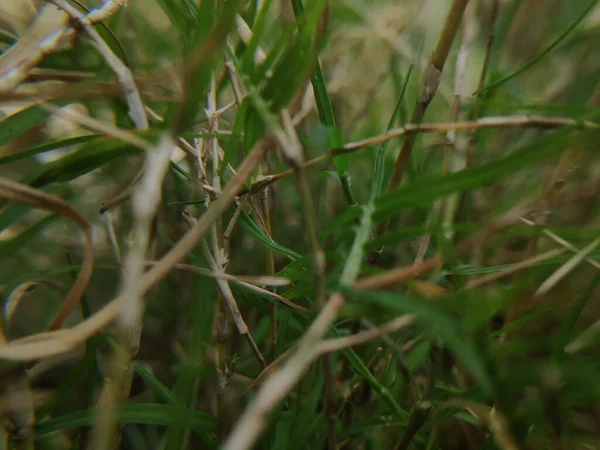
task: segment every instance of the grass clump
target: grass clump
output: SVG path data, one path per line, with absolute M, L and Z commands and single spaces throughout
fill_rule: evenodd
M 19 1 L 3 10 L 0 64 L 0 259 L 0 287 L 4 301 L 0 353 L 0 406 L 4 448 L 182 449 L 197 448 L 251 449 L 543 449 L 600 448 L 597 346 L 599 315 L 598 163 L 595 153 L 599 132 L 598 1 L 538 2 L 466 1 L 353 2 L 140 0 L 136 2 Z

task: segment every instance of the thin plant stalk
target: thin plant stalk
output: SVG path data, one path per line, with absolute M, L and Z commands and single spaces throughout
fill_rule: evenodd
M 576 127 L 582 129 L 591 129 L 598 128 L 599 124 L 592 121 L 582 121 L 566 117 L 550 117 L 531 115 L 516 115 L 512 116 L 493 116 L 480 118 L 472 121 L 425 123 L 418 125 L 408 124 L 403 127 L 392 129 L 384 133 L 357 141 L 347 143 L 342 147 L 332 150 L 328 153 L 309 160 L 304 163 L 305 167 L 310 167 L 327 161 L 338 154 L 351 153 L 401 137 L 416 133 L 443 133 L 453 130 L 459 131 L 498 128 L 512 128 L 527 127 L 549 129 L 567 127 Z M 254 193 L 266 186 L 294 173 L 294 169 L 289 169 L 278 173 L 264 176 L 253 185 L 243 189 L 237 194 L 242 195 L 249 193 Z
M 77 18 L 87 33 L 92 39 L 97 49 L 115 73 L 123 88 L 129 108 L 130 116 L 134 123 L 136 128 L 140 130 L 144 130 L 148 129 L 148 121 L 142 101 L 131 72 L 114 53 L 92 26 L 88 17 L 83 14 L 64 0 L 54 0 L 55 3 L 72 17 Z M 97 13 L 95 20 L 102 20 L 115 12 L 119 7 L 117 2 L 109 2 L 115 4 L 115 10 L 108 8 L 104 11 L 96 10 L 93 13 Z
M 469 1 L 467 0 L 454 0 L 450 10 L 447 16 L 445 24 L 433 54 L 425 71 L 415 107 L 414 107 L 410 122 L 412 124 L 420 124 L 423 120 L 426 111 L 430 103 L 436 95 L 440 80 L 441 75 L 451 48 L 459 29 L 463 14 Z M 416 140 L 416 136 L 406 137 L 395 165 L 392 174 L 387 190 L 391 190 L 398 186 L 402 180 L 406 169 Z
M 477 120 L 479 117 L 481 109 L 481 105 L 482 93 L 480 92 L 484 86 L 491 63 L 492 50 L 494 42 L 496 25 L 499 9 L 499 0 L 492 0 L 492 4 L 490 13 L 490 17 L 488 25 L 488 37 L 486 43 L 486 48 L 484 60 L 479 79 L 477 91 L 479 92 L 476 96 L 475 103 L 471 120 Z M 466 166 L 470 167 L 472 160 L 472 144 L 476 136 L 476 131 L 472 129 L 466 156 Z
M 452 108 L 452 121 L 459 121 L 460 110 L 466 90 L 465 85 L 466 71 L 470 47 L 475 37 L 469 27 L 474 11 L 471 3 L 471 8 L 467 7 L 462 24 L 461 42 L 457 57 L 456 63 L 454 88 L 455 92 Z M 459 157 L 457 157 L 457 150 L 461 153 L 467 153 L 468 141 L 456 130 L 448 131 L 448 147 L 445 155 L 443 173 L 452 172 L 467 168 L 466 161 L 459 161 Z M 460 193 L 454 193 L 444 200 L 442 221 L 444 230 L 444 238 L 448 243 L 454 238 L 454 225 L 455 217 L 460 205 Z
M 228 293 L 229 286 L 217 283 L 217 313 L 214 318 L 215 322 L 213 327 L 216 331 L 217 339 L 216 365 L 217 369 L 216 410 L 217 417 L 221 417 L 223 413 L 223 403 L 227 379 L 227 355 L 229 346 L 231 342 L 231 328 L 224 296 Z M 222 224 L 222 219 L 218 218 L 212 225 L 211 232 L 212 254 L 204 241 L 203 250 L 213 271 L 224 272 L 227 256 L 225 251 Z M 219 193 L 221 189 L 220 177 L 221 170 L 218 140 L 214 137 L 205 142 L 205 148 L 198 148 L 199 167 L 202 167 L 201 156 L 209 151 L 212 156 L 212 179 L 209 185 Z M 217 109 L 216 98 L 216 79 L 212 76 L 208 98 L 207 113 L 209 121 L 209 133 L 218 130 L 218 117 L 215 113 Z M 212 193 L 207 192 L 208 199 Z M 221 434 L 225 431 L 222 427 Z
M 454 0 L 447 17 L 436 47 L 425 70 L 420 88 L 410 121 L 411 124 L 418 124 L 422 123 L 425 113 L 430 103 L 436 95 L 442 73 L 452 45 L 458 32 L 462 17 L 469 0 Z M 416 134 L 406 136 L 394 166 L 387 190 L 390 191 L 399 186 L 410 161 L 412 150 L 416 142 L 417 136 Z M 389 226 L 389 220 L 386 220 L 379 229 L 379 234 L 385 233 Z

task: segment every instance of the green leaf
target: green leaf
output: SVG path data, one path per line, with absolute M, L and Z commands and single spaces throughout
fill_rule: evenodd
M 184 42 L 189 41 L 189 38 L 192 34 L 195 21 L 195 16 L 189 12 L 185 2 L 182 0 L 157 0 L 157 3 L 169 19 L 174 26 L 174 29 L 178 31 Z
M 307 444 L 310 442 L 312 425 L 316 418 L 323 419 L 322 413 L 318 413 L 315 411 L 319 402 L 322 401 L 322 396 L 324 380 L 322 375 L 322 371 L 315 371 L 312 373 L 307 374 L 297 388 L 299 396 L 294 411 L 295 415 L 290 433 L 289 450 L 298 450 L 307 448 Z
M 380 196 L 383 192 L 384 187 L 385 165 L 385 158 L 387 149 L 390 141 L 385 141 L 379 148 L 375 156 L 373 171 L 373 175 L 370 198 L 374 199 Z M 393 128 L 401 111 L 405 93 L 413 68 L 413 64 L 411 64 L 404 79 L 400 94 L 398 98 L 393 112 L 388 124 L 387 131 Z
M 210 433 L 217 432 L 218 422 L 217 418 L 209 414 L 185 407 L 171 405 L 151 404 L 128 404 L 121 407 L 118 413 L 118 421 L 122 424 L 132 423 L 176 427 L 184 429 L 190 429 L 201 436 Z M 40 439 L 54 432 L 87 426 L 92 426 L 96 423 L 97 409 L 88 409 L 67 414 L 36 424 L 34 429 L 36 439 Z
M 331 130 L 327 137 L 327 143 L 329 148 L 341 148 L 344 144 L 344 139 L 341 131 L 337 126 L 333 111 L 332 103 L 329 97 L 321 66 L 317 58 L 311 79 L 318 113 L 321 124 Z M 339 175 L 343 190 L 348 204 L 353 205 L 357 203 L 351 189 L 347 173 L 349 166 L 350 154 L 342 154 L 332 158 L 334 167 Z M 302 32 L 307 19 L 302 0 L 292 0 L 292 5 L 298 26 L 298 29 Z M 317 23 L 320 19 L 320 14 L 315 16 Z M 311 7 L 312 5 L 317 2 L 312 2 Z
M 347 224 L 353 222 L 361 216 L 362 208 L 358 205 L 354 205 L 349 207 L 335 218 L 330 223 L 321 234 L 320 240 L 323 240 L 332 234 L 337 230 L 343 227 Z
M 591 281 L 582 291 L 579 296 L 570 309 L 560 330 L 553 349 L 553 355 L 558 358 L 562 356 L 565 348 L 574 334 L 576 324 L 585 306 L 600 282 L 600 274 L 597 274 Z
M 148 385 L 156 394 L 169 404 L 179 406 L 183 406 L 183 404 L 172 391 L 171 391 L 159 380 L 147 369 L 140 363 L 136 362 L 134 366 L 135 371 Z
M 198 364 L 197 361 L 205 361 L 208 348 L 206 343 L 210 342 L 217 306 L 216 301 L 206 301 L 207 294 L 213 297 L 213 281 L 201 276 L 194 276 L 188 292 L 189 300 L 189 310 L 184 319 L 185 323 L 185 358 L 182 362 L 178 376 L 172 390 L 172 394 L 179 399 L 180 403 L 190 408 L 196 408 L 201 383 L 207 376 L 207 372 L 214 373 L 214 369 Z M 176 427 L 171 427 L 167 431 L 161 444 L 160 449 L 171 450 L 184 449 L 188 447 L 189 439 L 188 433 L 183 433 Z M 170 280 L 161 291 L 163 298 L 167 298 L 176 287 L 176 280 Z M 207 437 L 207 443 L 212 446 L 217 444 L 213 438 Z
M 142 153 L 140 150 L 118 139 L 100 139 L 94 140 L 85 144 L 79 149 L 45 165 L 38 174 L 28 177 L 27 184 L 33 187 L 41 187 L 56 182 L 67 182 L 79 177 L 101 167 L 119 157 Z
M 290 440 L 292 427 L 295 419 L 295 415 L 293 411 L 281 411 L 278 415 L 275 432 L 275 437 L 274 442 L 272 448 L 274 450 L 287 450 L 289 447 L 289 442 Z
M 67 400 L 67 395 L 72 392 L 75 387 L 87 376 L 89 371 L 93 368 L 95 361 L 87 356 L 83 358 L 75 365 L 75 367 L 66 374 L 59 385 L 54 391 L 54 393 L 50 400 L 36 410 L 36 416 L 38 420 L 42 419 L 57 410 L 60 405 Z
M 13 140 L 21 136 L 28 131 L 39 125 L 47 119 L 54 113 L 50 111 L 35 105 L 27 108 L 1 121 L 0 122 L 0 146 L 4 146 Z
M 425 333 L 432 336 L 440 338 L 453 352 L 458 360 L 459 358 L 478 381 L 483 391 L 489 395 L 492 391 L 492 382 L 482 358 L 478 353 L 477 348 L 472 340 L 472 336 L 462 337 L 463 331 L 458 321 L 435 309 L 433 304 L 428 303 L 420 298 L 409 298 L 403 295 L 386 292 L 360 290 L 349 288 L 344 288 L 345 292 L 353 298 L 360 300 L 362 305 L 366 303 L 396 314 L 415 314 Z
M 184 100 L 181 104 L 177 103 L 171 104 L 165 122 L 169 123 L 173 122 L 176 129 L 174 133 L 178 135 L 181 131 L 186 130 L 194 124 L 199 111 L 202 111 L 205 106 L 205 97 L 215 70 L 221 58 L 222 47 L 227 37 L 229 30 L 233 27 L 238 9 L 241 5 L 241 0 L 231 0 L 219 4 L 223 7 L 216 11 L 215 2 L 205 1 L 201 3 L 191 29 L 187 33 L 191 36 L 185 50 L 187 66 L 184 80 L 185 94 Z M 186 5 L 182 6 L 183 14 L 189 16 Z M 163 3 L 171 3 L 164 0 Z
M 313 37 L 325 3 L 323 0 L 317 0 L 310 3 L 310 9 L 303 12 L 301 21 L 298 25 L 299 32 L 294 35 L 285 51 L 273 68 L 272 75 L 262 93 L 263 98 L 270 104 L 272 112 L 277 112 L 286 105 L 308 75 L 316 63 L 321 41 L 315 42 Z
M 342 350 L 343 355 L 346 357 L 352 367 L 360 377 L 364 379 L 382 398 L 403 423 L 407 421 L 409 416 L 408 412 L 403 409 L 396 401 L 390 391 L 380 383 L 378 379 L 374 376 L 355 351 L 351 348 Z M 343 335 L 334 327 L 330 327 L 333 334 L 339 337 Z
M 80 136 L 50 143 L 45 144 L 15 153 L 6 155 L 0 158 L 0 165 L 2 165 L 18 161 L 35 155 L 70 146 L 89 142 L 98 139 L 99 135 L 87 135 L 85 136 Z
M 269 44 L 270 50 L 265 61 L 257 67 L 255 56 L 261 41 L 264 37 L 269 17 L 271 10 L 272 0 L 263 1 L 260 11 L 253 24 L 247 23 L 252 29 L 252 36 L 241 57 L 240 66 L 242 73 L 246 74 L 250 76 L 253 84 L 259 84 L 264 78 L 266 73 L 272 66 L 275 61 L 280 55 L 289 39 L 292 33 L 284 33 L 284 36 L 280 36 L 276 41 Z
M 292 261 L 300 260 L 301 255 L 293 251 L 274 242 L 250 217 L 246 212 L 242 212 L 239 221 L 240 226 L 256 240 L 260 243 L 274 251 L 286 257 Z
M 489 184 L 528 167 L 544 159 L 557 154 L 564 150 L 567 144 L 571 129 L 567 129 L 556 132 L 552 132 L 538 139 L 528 146 L 501 159 L 488 163 L 476 168 L 463 170 L 446 175 L 427 178 L 422 179 L 397 189 L 381 196 L 375 201 L 376 209 L 375 219 L 379 221 L 396 214 L 401 210 L 412 207 L 421 207 L 427 205 L 437 198 L 454 192 L 471 190 L 476 187 Z M 583 133 L 589 136 L 593 134 L 593 130 Z
M 582 22 L 598 3 L 598 0 L 591 0 L 578 17 L 543 51 L 524 65 L 512 73 L 474 92 L 473 95 L 476 95 L 505 83 L 511 79 L 522 73 L 537 63 L 557 46 Z

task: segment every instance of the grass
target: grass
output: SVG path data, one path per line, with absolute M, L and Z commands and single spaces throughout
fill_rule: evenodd
M 600 448 L 598 363 L 599 291 L 598 164 L 595 152 L 599 136 L 598 2 L 587 0 L 533 2 L 453 0 L 361 3 L 353 1 L 142 0 L 128 4 L 58 1 L 55 5 L 4 11 L 0 41 L 0 287 L 4 300 L 0 353 L 1 448 L 186 449 L 197 448 L 250 449 L 553 449 Z

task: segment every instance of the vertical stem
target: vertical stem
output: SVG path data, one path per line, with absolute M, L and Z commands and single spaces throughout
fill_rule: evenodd
M 499 8 L 499 0 L 492 0 L 492 3 L 488 28 L 488 36 L 486 44 L 486 50 L 477 89 L 478 92 L 484 87 L 487 75 L 491 62 L 491 57 L 493 45 L 495 37 L 495 31 Z M 477 134 L 477 129 L 471 130 L 467 146 L 465 165 L 467 169 L 472 166 L 473 157 L 472 154 L 472 146 Z M 477 120 L 480 114 L 482 94 L 481 92 L 477 95 L 471 120 Z M 468 192 L 462 192 L 459 207 L 460 214 L 465 217 L 466 213 L 465 208 L 469 194 Z M 482 259 L 481 247 L 476 247 L 473 252 L 473 257 L 474 261 L 478 261 Z
M 430 103 L 436 94 L 439 84 L 441 75 L 453 42 L 457 34 L 468 0 L 454 0 L 447 17 L 436 47 L 425 70 L 419 92 L 410 121 L 413 124 L 420 124 Z M 413 148 L 417 138 L 417 133 L 409 133 L 405 138 L 393 169 L 388 188 L 388 192 L 400 185 L 408 166 Z M 379 228 L 379 234 L 383 234 L 389 228 L 389 219 Z
M 451 120 L 455 122 L 459 120 L 460 109 L 466 89 L 465 87 L 466 71 L 470 47 L 474 37 L 468 22 L 473 19 L 474 12 L 472 7 L 466 9 L 462 23 L 461 42 L 457 57 L 455 69 L 454 96 L 454 101 L 452 107 L 452 116 Z M 456 130 L 452 130 L 447 133 L 448 143 L 445 156 L 443 173 L 452 172 L 465 168 L 466 161 L 458 161 L 455 150 L 458 149 L 460 154 L 466 154 L 468 151 L 468 140 L 463 139 L 463 134 Z M 454 225 L 457 213 L 460 209 L 460 203 L 461 197 L 460 193 L 454 193 L 443 200 L 443 214 L 442 218 L 444 231 L 444 238 L 447 243 L 451 242 L 454 237 Z
M 477 89 L 478 92 L 484 87 L 491 60 L 492 47 L 494 42 L 496 21 L 497 21 L 499 6 L 499 0 L 493 0 L 488 28 L 488 38 L 486 44 L 486 52 Z M 471 120 L 477 120 L 479 116 L 481 108 L 481 92 L 477 96 Z M 475 137 L 477 130 L 473 129 L 467 153 L 467 167 L 470 167 L 472 158 L 472 154 L 471 145 Z
M 228 346 L 230 342 L 231 331 L 232 327 L 228 318 L 228 312 L 221 290 L 217 288 L 217 295 L 218 311 L 215 317 L 215 326 L 218 344 L 216 357 L 217 377 L 216 408 L 217 417 L 221 418 L 224 413 L 223 408 L 224 404 L 223 399 L 226 386 L 228 369 L 227 364 Z M 220 216 L 212 225 L 211 234 L 212 251 L 216 264 L 220 269 L 227 257 L 225 252 L 222 225 L 222 220 Z M 217 192 L 221 192 L 220 173 L 220 161 L 218 139 L 214 137 L 209 139 L 208 148 L 212 157 L 212 180 L 211 185 Z M 216 79 L 212 76 L 208 98 L 209 133 L 215 132 L 218 128 L 217 106 L 216 93 Z M 225 421 L 221 420 L 221 436 L 226 434 Z M 206 251 L 208 256 L 210 252 L 207 246 Z

